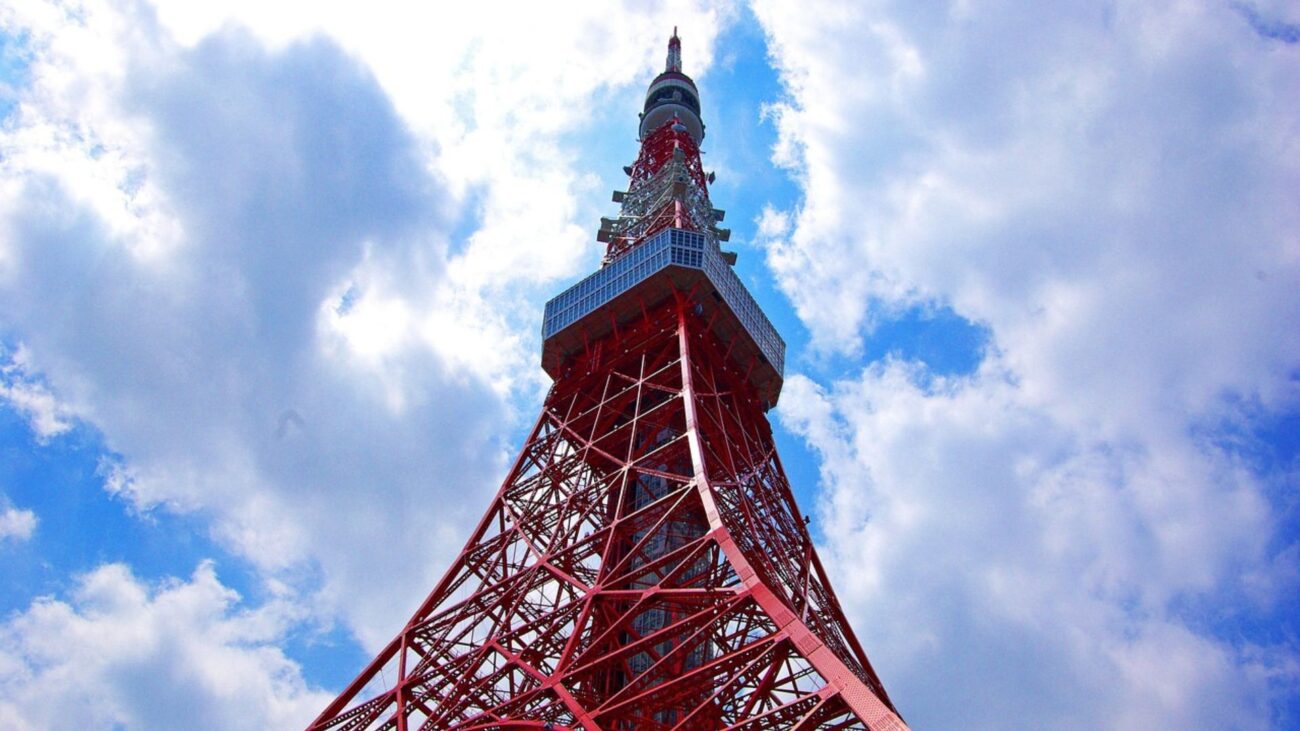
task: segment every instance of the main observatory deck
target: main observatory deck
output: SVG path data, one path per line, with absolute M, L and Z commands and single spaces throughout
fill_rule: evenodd
M 543 320 L 543 367 L 554 379 L 559 377 L 566 359 L 588 347 L 591 342 L 612 332 L 615 324 L 625 322 L 669 297 L 674 289 L 685 292 L 696 291 L 701 312 L 721 341 L 731 343 L 732 360 L 748 373 L 748 378 L 767 409 L 776 404 L 783 382 L 785 343 L 718 249 L 703 233 L 670 227 L 651 236 L 636 247 L 547 302 Z

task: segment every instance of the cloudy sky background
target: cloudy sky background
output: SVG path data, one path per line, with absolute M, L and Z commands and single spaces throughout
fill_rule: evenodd
M 774 415 L 783 455 L 853 625 L 904 716 L 917 728 L 1293 728 L 1300 722 L 1300 12 L 1284 1 L 1011 2 L 666 4 L 662 8 L 474 3 L 433 12 L 395 4 L 103 2 L 13 0 L 0 8 L 0 727 L 99 728 L 291 728 L 305 725 L 393 633 L 444 571 L 500 481 L 547 387 L 537 362 L 541 303 L 599 263 L 594 231 L 636 150 L 635 116 L 673 25 L 680 26 L 687 69 L 702 86 L 714 204 L 728 210 L 742 275 L 791 344 L 786 390 Z

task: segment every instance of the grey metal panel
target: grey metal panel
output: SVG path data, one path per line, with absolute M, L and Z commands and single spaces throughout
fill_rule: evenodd
M 785 344 L 765 314 L 719 251 L 712 251 L 704 259 L 704 271 L 733 312 L 778 374 L 783 377 Z
M 545 341 L 667 267 L 676 266 L 699 270 L 704 273 L 778 375 L 783 374 L 785 344 L 771 323 L 716 246 L 709 246 L 703 233 L 669 228 L 656 234 L 549 301 L 545 306 L 542 333 Z

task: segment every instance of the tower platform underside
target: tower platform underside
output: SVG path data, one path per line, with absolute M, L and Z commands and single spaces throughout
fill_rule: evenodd
M 635 248 L 547 302 L 543 318 L 543 367 L 552 378 L 560 378 L 567 364 L 588 351 L 601 339 L 679 292 L 691 296 L 714 336 L 729 346 L 728 360 L 745 371 L 745 379 L 754 387 L 765 410 L 776 404 L 783 382 L 785 343 L 712 240 L 702 233 L 668 227 L 646 239 Z

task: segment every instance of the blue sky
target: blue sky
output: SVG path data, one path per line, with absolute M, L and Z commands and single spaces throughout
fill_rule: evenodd
M 599 264 L 595 229 L 636 150 L 636 113 L 672 26 L 680 26 L 686 68 L 701 86 L 714 205 L 726 209 L 740 274 L 788 341 L 787 387 L 773 417 L 782 457 L 854 627 L 904 716 L 918 728 L 1290 728 L 1300 724 L 1300 210 L 1300 15 L 1285 2 L 931 3 L 668 3 L 657 9 L 578 4 L 507 12 L 488 3 L 453 12 L 270 3 L 19 2 L 0 8 L 0 727 L 169 728 L 182 711 L 197 729 L 302 726 L 400 625 L 459 550 L 530 425 L 547 385 L 537 363 L 541 304 Z

